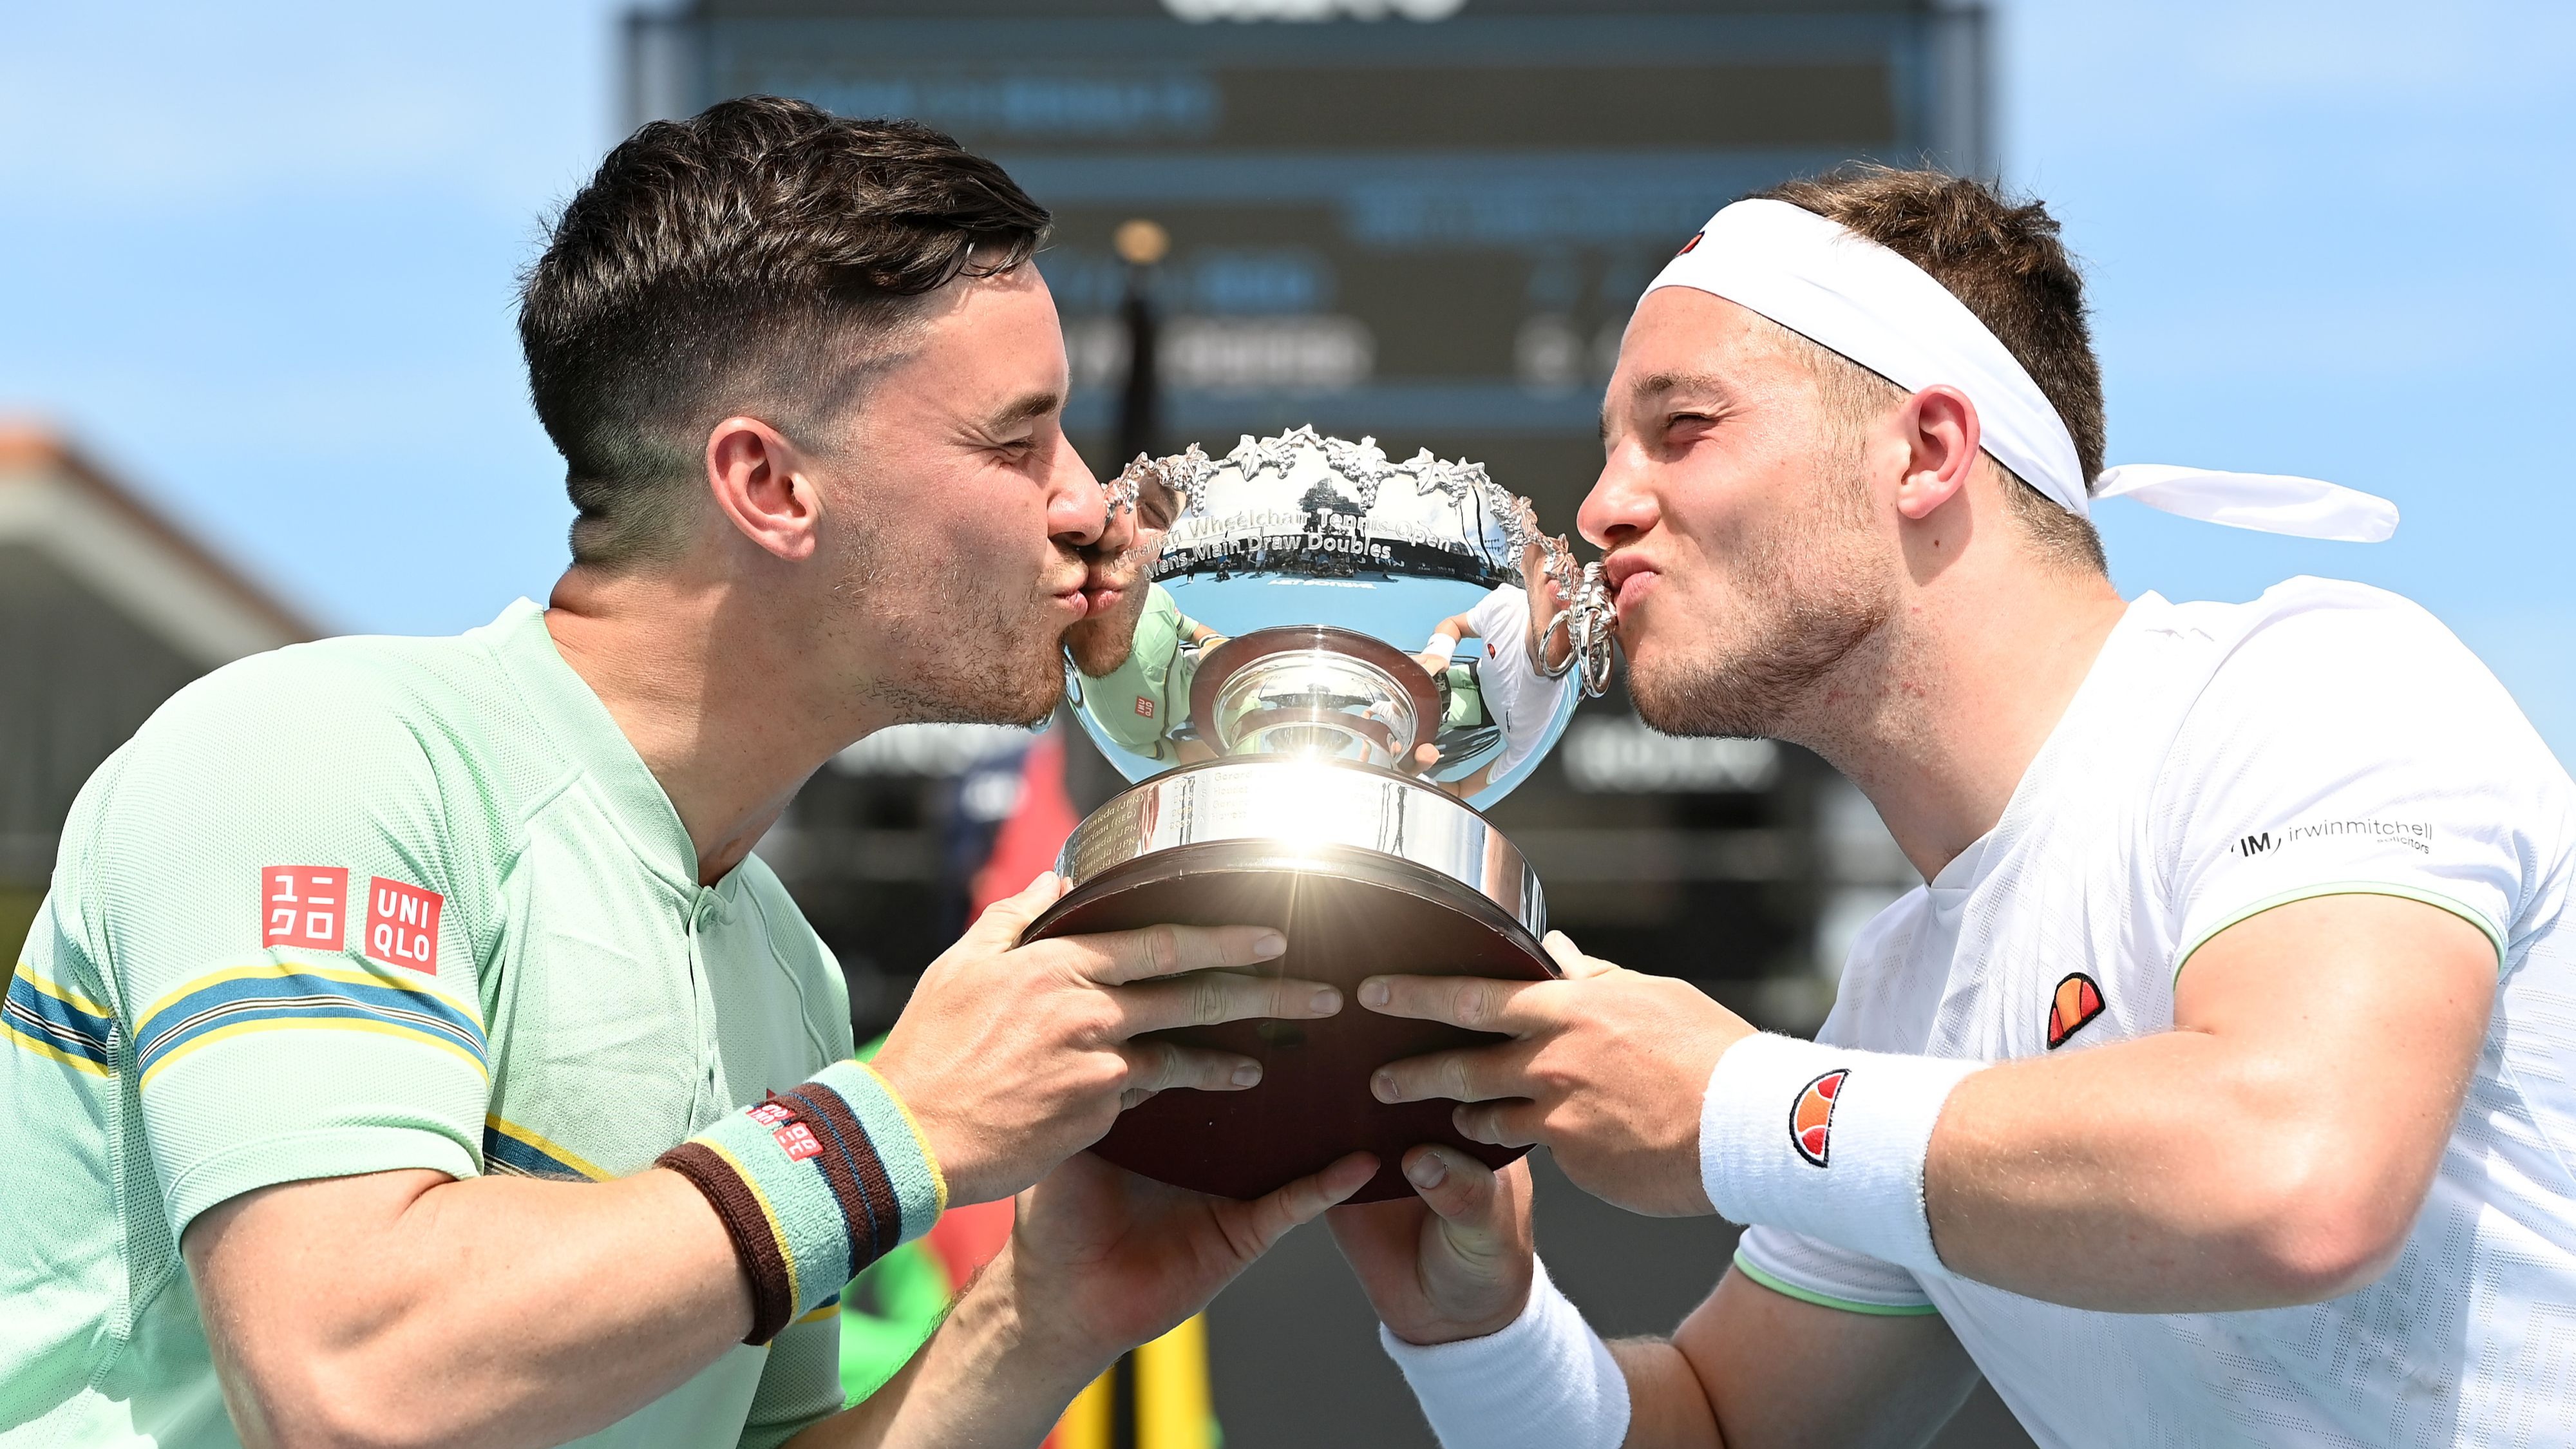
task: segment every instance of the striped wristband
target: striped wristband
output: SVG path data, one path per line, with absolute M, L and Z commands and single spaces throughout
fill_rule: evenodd
M 946 1205 L 947 1187 L 909 1111 L 872 1066 L 844 1060 L 827 1067 L 811 1081 L 720 1120 L 656 1161 L 690 1181 L 712 1203 L 751 1281 L 754 1323 L 745 1343 L 765 1344 L 803 1313 L 830 1299 L 860 1270 L 900 1244 L 925 1234 Z
M 1860 1051 L 1764 1033 L 1739 1040 L 1721 1055 L 1708 1083 L 1702 1106 L 1700 1149 L 1703 1186 L 1717 1212 L 1735 1222 L 1785 1228 L 1924 1274 L 1945 1272 L 1933 1245 L 1924 1196 L 1924 1171 L 1930 1140 L 1943 1104 L 1957 1082 L 1989 1065 L 1981 1061 Z

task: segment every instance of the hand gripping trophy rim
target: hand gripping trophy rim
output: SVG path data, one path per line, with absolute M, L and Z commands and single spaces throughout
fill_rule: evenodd
M 1538 641 L 1536 667 L 1548 678 L 1560 678 L 1573 669 L 1585 698 L 1600 698 L 1606 691 L 1613 665 L 1616 615 L 1599 562 L 1577 563 L 1567 536 L 1542 531 L 1529 498 L 1509 492 L 1491 478 L 1481 463 L 1440 461 L 1426 449 L 1401 464 L 1388 460 L 1370 436 L 1354 444 L 1339 438 L 1323 438 L 1306 425 L 1269 439 L 1246 438 L 1228 458 L 1250 473 L 1267 467 L 1287 468 L 1299 444 L 1320 447 L 1336 471 L 1359 488 L 1362 509 L 1372 506 L 1379 486 L 1389 477 L 1402 472 L 1421 486 L 1448 493 L 1474 492 L 1498 521 L 1514 559 L 1533 546 L 1541 551 L 1546 575 L 1560 596 L 1561 606 Z M 1202 485 L 1219 464 L 1193 442 L 1181 453 L 1158 458 L 1140 452 L 1105 490 L 1110 516 L 1132 510 L 1146 482 L 1160 481 L 1187 501 L 1183 517 L 1203 503 Z M 1553 644 L 1561 633 L 1569 648 L 1563 662 L 1550 665 Z

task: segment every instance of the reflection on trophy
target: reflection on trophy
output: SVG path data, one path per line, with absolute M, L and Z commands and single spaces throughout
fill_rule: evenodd
M 1029 930 L 1030 939 L 1162 923 L 1275 923 L 1290 943 L 1274 970 L 1345 986 L 1381 972 L 1546 978 L 1544 897 L 1522 856 L 1479 812 L 1525 778 L 1567 726 L 1580 691 L 1598 695 L 1610 669 L 1610 610 L 1595 567 L 1578 567 L 1563 539 L 1541 535 L 1528 503 L 1497 486 L 1478 464 L 1389 459 L 1367 438 L 1356 444 L 1299 429 L 1211 459 L 1199 450 L 1132 463 L 1113 488 L 1113 505 L 1135 509 L 1140 589 L 1068 640 L 1067 692 L 1085 732 L 1134 784 L 1077 827 L 1057 863 L 1071 890 Z M 1354 1202 L 1408 1193 L 1394 1164 L 1415 1143 L 1446 1142 L 1497 1166 L 1520 1154 L 1459 1139 L 1443 1102 L 1381 1105 L 1367 1091 L 1368 1074 L 1385 1062 L 1477 1038 L 1445 1027 L 1353 1009 L 1318 1024 L 1234 1023 L 1180 1034 L 1262 1059 L 1262 1085 L 1243 1093 L 1166 1092 L 1129 1111 L 1096 1149 L 1112 1161 L 1171 1184 L 1238 1197 L 1255 1197 L 1359 1148 L 1378 1153 L 1383 1170 Z

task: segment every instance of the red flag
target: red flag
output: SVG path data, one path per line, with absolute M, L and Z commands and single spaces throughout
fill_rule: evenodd
M 1040 874 L 1053 868 L 1059 851 L 1079 820 L 1065 785 L 1065 748 L 1059 727 L 1039 738 L 1024 755 L 1018 802 L 997 831 L 991 856 L 971 881 L 970 920 L 992 903 L 1018 893 Z

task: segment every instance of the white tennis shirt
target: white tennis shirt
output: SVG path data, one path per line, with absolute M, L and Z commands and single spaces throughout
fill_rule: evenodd
M 1501 780 L 1540 744 L 1555 713 L 1557 681 L 1540 676 L 1531 660 L 1528 639 L 1530 620 L 1529 595 L 1520 585 L 1500 585 L 1463 616 L 1475 631 L 1483 657 L 1479 666 L 1479 684 L 1488 713 L 1502 729 L 1505 744 L 1488 771 L 1488 778 Z
M 1918 1275 L 1791 1232 L 1756 1226 L 1745 1234 L 1736 1262 L 1771 1288 L 1857 1312 L 1939 1313 L 2041 1446 L 2395 1446 L 2576 1444 L 2576 788 L 2493 676 L 2435 619 L 2403 598 L 2358 585 L 2300 577 L 2245 605 L 2171 603 L 2151 593 L 2132 604 L 1990 834 L 1873 921 L 1857 939 L 1820 1041 L 1882 1051 L 2000 1060 L 2079 1050 L 2171 1029 L 2176 978 L 2197 945 L 2258 911 L 2304 897 L 2362 892 L 2413 898 L 2460 915 L 2495 941 L 2501 965 L 2490 1029 L 2429 1199 L 2396 1267 L 2367 1289 L 2316 1305 L 2225 1314 L 2123 1315 L 2063 1308 L 1948 1275 Z

